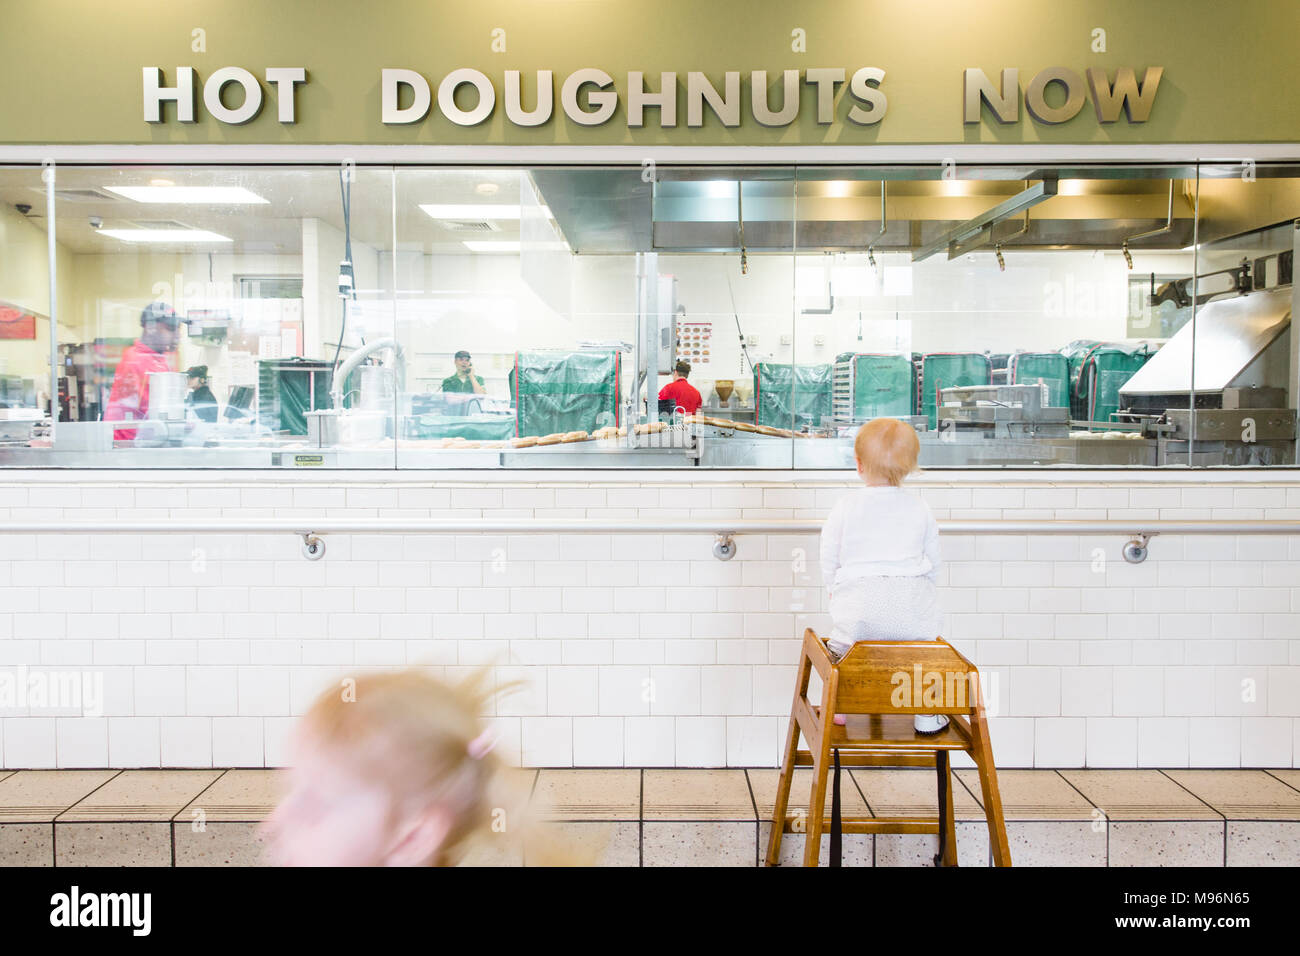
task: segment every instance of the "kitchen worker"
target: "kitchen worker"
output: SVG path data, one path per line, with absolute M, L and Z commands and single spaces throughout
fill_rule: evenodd
M 138 421 L 147 418 L 149 397 L 149 374 L 155 372 L 175 372 L 175 353 L 179 336 L 179 318 L 174 310 L 163 302 L 155 301 L 146 306 L 140 316 L 141 332 L 139 339 L 125 350 L 115 372 L 111 390 L 104 414 L 104 421 Z M 115 428 L 114 440 L 128 441 L 136 439 L 137 428 Z
M 218 417 L 218 403 L 208 384 L 208 366 L 194 366 L 187 370 L 187 383 L 189 391 L 186 397 L 186 406 L 193 409 L 195 415 L 199 420 L 207 422 L 216 422 Z
M 471 355 L 468 351 L 460 350 L 455 353 L 454 359 L 457 371 L 443 380 L 441 388 L 442 392 L 456 392 L 486 394 L 483 377 L 473 374 Z
M 672 375 L 672 381 L 662 388 L 658 396 L 659 401 L 673 401 L 675 409 L 680 408 L 685 415 L 692 415 L 702 406 L 703 401 L 698 390 L 687 381 L 691 367 L 688 362 L 681 360 L 676 363 Z

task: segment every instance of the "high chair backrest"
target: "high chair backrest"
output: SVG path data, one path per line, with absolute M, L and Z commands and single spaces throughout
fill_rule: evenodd
M 980 686 L 977 668 L 943 639 L 933 641 L 893 642 L 857 642 L 835 668 L 837 677 L 835 710 L 846 714 L 975 714 L 980 705 Z

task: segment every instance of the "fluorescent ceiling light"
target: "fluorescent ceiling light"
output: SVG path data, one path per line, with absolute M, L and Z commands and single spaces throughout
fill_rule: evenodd
M 517 253 L 521 252 L 521 242 L 516 240 L 464 240 L 463 245 L 471 251 L 475 252 L 498 253 Z M 526 245 L 526 251 L 532 252 L 539 251 L 569 251 L 569 246 L 564 241 L 528 241 L 522 245 Z
M 421 204 L 418 206 L 432 218 L 442 220 L 521 220 L 521 206 L 516 204 Z M 548 207 L 540 206 L 536 209 L 545 219 L 552 219 L 552 214 Z
M 105 190 L 137 202 L 157 204 L 209 204 L 213 205 L 266 204 L 268 200 L 242 187 L 202 187 L 172 186 L 161 185 L 157 186 L 104 186 Z
M 471 251 L 491 253 L 516 253 L 520 251 L 520 242 L 504 240 L 500 241 L 481 241 L 467 240 L 462 243 Z
M 206 230 L 190 229 L 100 229 L 98 234 L 128 242 L 157 243 L 194 243 L 231 242 L 232 239 Z

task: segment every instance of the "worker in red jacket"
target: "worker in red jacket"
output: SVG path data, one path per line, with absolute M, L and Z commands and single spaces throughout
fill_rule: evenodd
M 152 302 L 142 311 L 140 320 L 142 329 L 139 339 L 125 350 L 115 372 L 109 399 L 104 414 L 104 421 L 136 421 L 146 419 L 148 412 L 149 373 L 177 371 L 175 353 L 179 336 L 179 318 L 171 307 L 161 302 Z M 137 432 L 136 428 L 115 428 L 114 440 L 135 440 Z
M 704 404 L 700 394 L 687 380 L 690 372 L 690 364 L 685 361 L 677 361 L 672 376 L 672 381 L 663 387 L 658 396 L 660 403 L 670 401 L 674 403 L 672 410 L 680 408 L 685 415 L 692 415 Z

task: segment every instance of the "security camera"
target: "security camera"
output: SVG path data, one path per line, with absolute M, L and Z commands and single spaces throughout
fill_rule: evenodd
M 31 204 L 19 203 L 15 205 L 16 210 L 21 214 L 25 216 L 31 211 L 32 207 Z
M 96 216 L 92 216 L 88 219 L 90 227 L 97 230 L 103 227 L 103 218 Z

